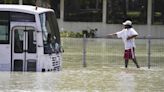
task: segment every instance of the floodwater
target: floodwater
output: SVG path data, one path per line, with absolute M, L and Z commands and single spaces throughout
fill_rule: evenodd
M 153 68 L 151 69 L 147 69 L 147 67 L 143 67 L 139 69 L 138 69 L 134 67 L 128 67 L 130 68 L 126 69 L 123 67 L 104 67 L 106 66 L 99 68 L 86 67 L 88 68 L 63 68 L 63 70 L 58 72 L 43 72 L 45 73 L 39 72 L 0 72 L 0 92 L 164 92 L 164 69 Z

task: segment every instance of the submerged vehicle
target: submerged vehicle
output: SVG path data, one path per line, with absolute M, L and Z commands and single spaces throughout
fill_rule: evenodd
M 56 71 L 61 70 L 62 61 L 61 52 L 61 46 L 59 29 L 55 13 L 52 9 L 43 8 L 34 6 L 22 5 L 8 5 L 2 4 L 4 5 L 0 5 L 0 71 L 52 71 Z

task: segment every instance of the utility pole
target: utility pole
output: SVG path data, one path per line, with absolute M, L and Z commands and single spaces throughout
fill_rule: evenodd
M 148 15 L 147 19 L 148 33 L 148 41 L 147 48 L 148 52 L 147 50 L 148 55 L 147 59 L 148 61 L 147 60 L 148 64 L 148 69 L 150 69 L 151 63 L 151 58 L 150 60 L 151 56 L 151 28 L 152 20 L 151 22 L 152 18 L 152 0 L 148 0 L 148 4 L 147 15 Z

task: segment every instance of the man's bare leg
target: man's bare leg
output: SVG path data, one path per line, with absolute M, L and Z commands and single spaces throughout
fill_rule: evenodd
M 126 59 L 125 60 L 125 68 L 129 67 L 128 66 L 128 61 L 130 60 Z
M 135 64 L 137 68 L 141 68 L 140 67 L 137 62 L 136 58 L 132 59 Z

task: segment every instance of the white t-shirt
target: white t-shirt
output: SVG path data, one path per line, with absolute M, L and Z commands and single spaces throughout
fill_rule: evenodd
M 118 38 L 122 38 L 123 42 L 124 42 L 125 50 L 130 49 L 134 47 L 135 48 L 136 47 L 135 43 L 134 39 L 135 40 L 134 38 L 129 40 L 127 40 L 127 38 L 134 35 L 138 35 L 138 33 L 134 30 L 136 29 L 130 28 L 128 29 L 123 29 L 123 30 L 116 33 Z

